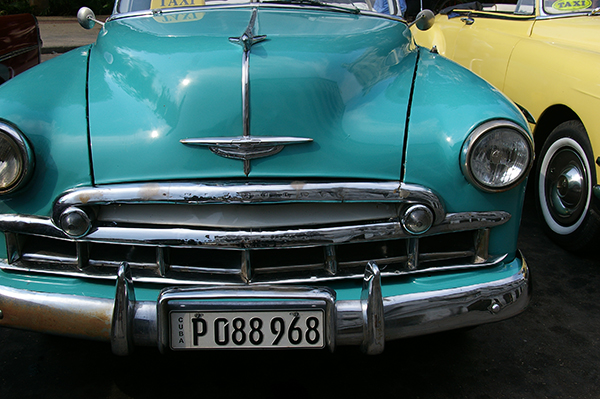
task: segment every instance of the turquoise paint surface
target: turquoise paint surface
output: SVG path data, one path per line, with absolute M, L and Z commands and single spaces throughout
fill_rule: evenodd
M 115 20 L 107 23 L 95 45 L 85 47 L 46 62 L 0 86 L 0 118 L 16 125 L 27 137 L 35 151 L 37 167 L 28 187 L 0 202 L 0 213 L 17 213 L 49 216 L 52 201 L 69 188 L 91 184 L 87 134 L 85 85 L 88 54 L 90 58 L 90 106 L 91 146 L 96 182 L 103 183 L 165 179 L 186 179 L 243 178 L 242 162 L 218 157 L 204 148 L 180 145 L 180 138 L 241 135 L 241 48 L 228 40 L 242 34 L 250 17 L 250 8 L 227 11 L 208 11 L 189 21 L 180 23 L 148 17 Z M 251 92 L 251 131 L 253 135 L 312 137 L 313 144 L 290 146 L 276 156 L 252 162 L 251 178 L 281 178 L 400 179 L 401 163 L 410 88 L 417 55 L 404 24 L 384 18 L 312 11 L 290 14 L 266 8 L 259 12 L 256 34 L 267 34 L 268 40 L 253 47 L 250 60 Z M 490 253 L 509 253 L 509 263 L 515 251 L 525 185 L 498 195 L 479 192 L 463 178 L 459 165 L 459 152 L 470 130 L 487 119 L 501 117 L 526 125 L 518 110 L 499 93 L 458 65 L 421 50 L 408 131 L 404 181 L 429 187 L 439 194 L 450 212 L 504 210 L 514 215 L 510 222 L 491 231 Z M 469 272 L 407 278 L 384 279 L 385 296 L 457 287 L 495 280 L 512 274 L 521 265 L 516 260 L 500 267 Z M 3 284 L 17 288 L 110 298 L 114 297 L 114 282 L 107 282 L 0 272 Z M 359 299 L 361 281 L 332 283 L 340 299 Z M 156 300 L 160 287 L 141 284 L 135 293 L 139 300 Z M 3 239 L 0 256 L 7 256 Z
M 313 138 L 313 143 L 288 146 L 278 155 L 253 161 L 250 177 L 399 179 L 406 114 L 416 55 L 411 45 L 405 23 L 384 18 L 318 11 L 278 10 L 260 7 L 254 34 L 267 35 L 267 39 L 252 46 L 250 58 L 250 131 L 253 136 L 287 136 Z M 190 21 L 165 23 L 161 18 L 145 17 L 114 20 L 106 24 L 91 52 L 90 75 L 90 120 L 95 178 L 98 183 L 173 179 L 244 178 L 243 162 L 217 156 L 204 147 L 182 145 L 180 139 L 203 137 L 234 137 L 242 135 L 242 48 L 228 39 L 242 35 L 246 28 L 253 9 L 245 8 L 224 10 L 208 10 Z
M 494 119 L 505 119 L 513 122 L 528 130 L 527 124 L 519 109 L 502 94 L 487 83 L 461 66 L 440 56 L 421 49 L 411 113 L 407 145 L 404 182 L 419 184 L 432 188 L 442 198 L 448 212 L 489 211 L 508 211 L 512 216 L 509 222 L 499 227 L 492 229 L 490 239 L 490 253 L 497 254 L 509 253 L 511 258 L 515 253 L 526 183 L 503 193 L 486 193 L 473 186 L 465 179 L 460 168 L 460 153 L 465 140 L 473 129 L 483 122 Z
M 13 213 L 49 215 L 52 203 L 59 194 L 70 188 L 91 183 L 88 149 L 85 89 L 88 47 L 83 47 L 41 64 L 12 79 L 0 86 L 0 119 L 12 123 L 24 134 L 34 151 L 36 166 L 31 180 L 26 188 L 8 196 L 3 196 L 0 205 L 0 213 Z

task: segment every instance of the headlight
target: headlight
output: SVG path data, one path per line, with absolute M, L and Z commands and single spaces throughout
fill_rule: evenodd
M 498 120 L 485 123 L 477 127 L 470 135 L 463 145 L 461 156 L 461 166 L 463 173 L 469 182 L 482 190 L 490 192 L 498 192 L 507 190 L 521 183 L 527 175 L 533 163 L 533 144 L 531 138 L 525 130 L 516 124 L 506 120 Z
M 26 183 L 33 169 L 33 154 L 23 135 L 15 128 L 5 123 L 0 122 L 0 194 L 4 194 L 12 192 L 16 190 Z

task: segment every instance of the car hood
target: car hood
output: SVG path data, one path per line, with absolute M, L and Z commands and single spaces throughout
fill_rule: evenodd
M 231 138 L 242 136 L 244 131 L 242 93 L 243 47 L 230 38 L 240 37 L 248 28 L 254 8 L 208 9 L 195 13 L 175 13 L 114 19 L 106 23 L 90 52 L 88 88 L 90 151 L 96 184 L 130 181 L 223 178 L 285 178 L 332 178 L 399 179 L 400 175 L 407 112 L 416 57 L 406 24 L 391 19 L 330 11 L 259 8 L 253 30 L 254 35 L 267 35 L 265 40 L 252 46 L 249 57 L 249 134 L 253 137 L 293 137 L 313 140 L 285 146 L 278 154 L 248 161 L 249 170 L 244 171 L 244 161 L 214 154 L 208 146 L 183 144 L 184 139 Z

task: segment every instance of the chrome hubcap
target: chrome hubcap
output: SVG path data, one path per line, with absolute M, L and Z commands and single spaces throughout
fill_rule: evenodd
M 547 198 L 549 209 L 554 219 L 561 225 L 569 225 L 577 221 L 584 211 L 586 202 L 588 187 L 587 188 L 586 172 L 584 165 L 578 154 L 569 149 L 562 149 L 555 154 L 550 163 L 546 177 L 546 182 Z
M 559 176 L 555 186 L 552 191 L 552 201 L 555 211 L 564 216 L 572 215 L 576 211 L 584 196 L 582 190 L 583 185 L 585 185 L 585 181 L 580 170 L 575 165 L 569 165 Z

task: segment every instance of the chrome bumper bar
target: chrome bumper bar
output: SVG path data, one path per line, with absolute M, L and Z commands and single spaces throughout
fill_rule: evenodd
M 506 319 L 521 313 L 530 301 L 531 285 L 528 266 L 520 254 L 522 267 L 518 272 L 507 278 L 477 285 L 387 297 L 383 297 L 379 269 L 376 264 L 370 262 L 365 271 L 361 300 L 336 300 L 333 291 L 330 297 L 333 305 L 330 314 L 334 321 L 328 339 L 328 345 L 333 350 L 336 345 L 361 345 L 365 353 L 376 354 L 383 351 L 385 341 L 472 326 Z M 123 264 L 118 275 L 115 300 L 53 293 L 46 293 L 0 286 L 0 326 L 24 329 L 46 333 L 107 341 L 111 342 L 113 353 L 125 355 L 131 352 L 134 346 L 164 346 L 159 337 L 159 303 L 152 301 L 136 301 L 133 285 L 127 264 Z M 286 291 L 286 295 L 298 295 L 311 289 L 304 287 L 252 286 L 241 291 L 272 292 Z M 208 290 L 224 292 L 229 291 L 231 296 L 240 291 L 240 287 L 224 286 Z M 329 290 L 314 289 L 325 295 Z

